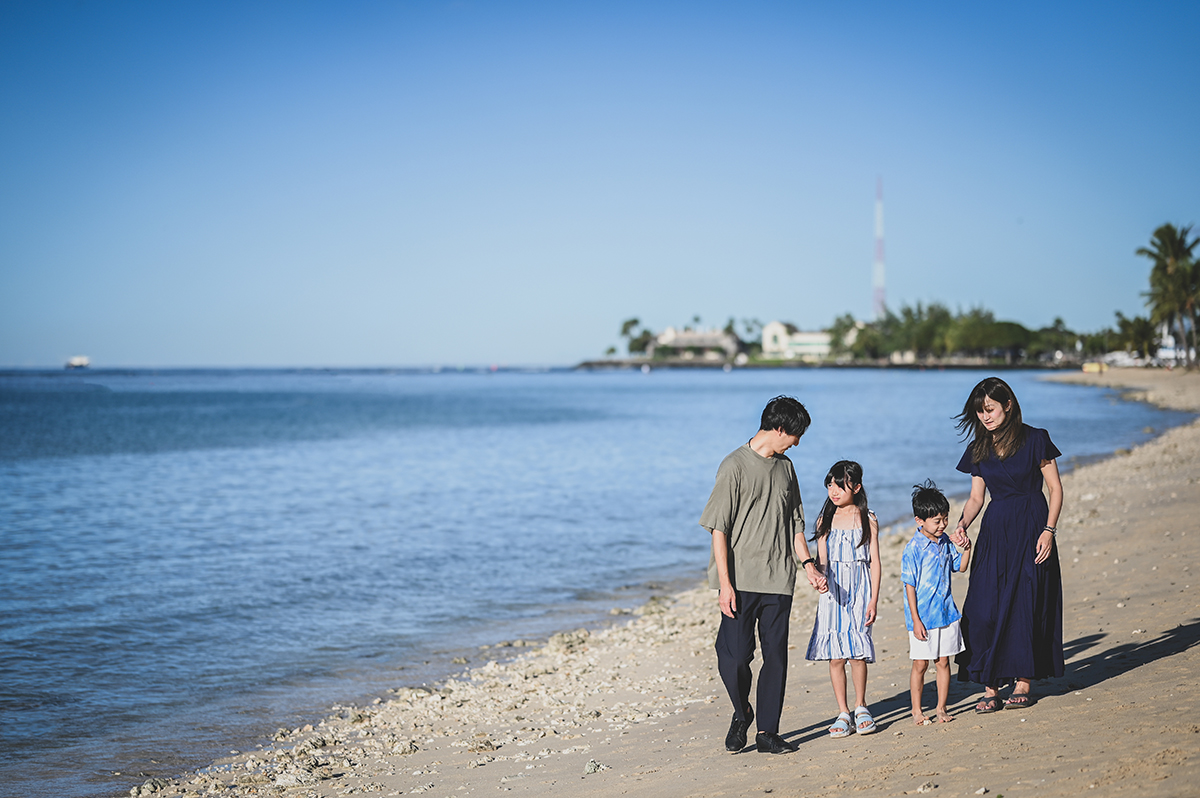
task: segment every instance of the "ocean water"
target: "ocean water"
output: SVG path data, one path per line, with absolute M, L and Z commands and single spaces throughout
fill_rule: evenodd
M 632 607 L 656 589 L 699 582 L 708 559 L 709 537 L 696 523 L 721 458 L 754 434 L 763 405 L 775 394 L 793 394 L 809 407 L 814 425 L 792 452 L 810 520 L 821 506 L 823 473 L 838 458 L 861 461 L 872 506 L 884 522 L 905 517 L 912 483 L 932 477 L 949 493 L 966 493 L 970 479 L 953 470 L 963 449 L 952 420 L 981 371 L 820 370 L 491 373 L 275 372 L 263 371 L 5 373 L 0 385 L 0 795 L 71 797 L 119 795 L 152 775 L 177 775 L 237 748 L 253 747 L 276 729 L 321 718 L 335 702 L 364 700 L 386 688 L 432 680 L 456 669 L 449 660 L 462 654 L 478 665 L 496 653 L 478 646 L 602 621 L 610 607 Z M 1037 372 L 1007 372 L 1029 423 L 1050 429 L 1065 465 L 1135 444 L 1191 417 L 1120 400 L 1110 391 L 1042 382 Z

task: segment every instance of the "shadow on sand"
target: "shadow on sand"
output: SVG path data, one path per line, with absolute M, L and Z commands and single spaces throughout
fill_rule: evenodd
M 1153 662 L 1185 652 L 1200 643 L 1200 618 L 1193 619 L 1143 642 L 1121 644 L 1103 649 L 1106 634 L 1085 635 L 1064 644 L 1064 654 L 1067 659 L 1064 676 L 1035 683 L 1033 696 L 1061 695 L 1095 686 L 1115 676 Z M 901 727 L 912 723 L 909 692 L 905 683 L 904 689 L 870 703 L 880 731 L 897 722 Z M 981 686 L 952 679 L 947 707 L 953 715 L 971 712 L 982 691 Z M 827 722 L 781 733 L 789 742 L 800 744 L 827 736 L 828 723 L 832 723 L 837 714 L 833 713 Z M 935 669 L 931 664 L 925 687 L 923 706 L 928 716 L 936 701 L 936 688 L 931 675 Z M 832 705 L 833 699 L 831 694 L 827 699 Z M 880 678 L 877 671 L 871 677 Z

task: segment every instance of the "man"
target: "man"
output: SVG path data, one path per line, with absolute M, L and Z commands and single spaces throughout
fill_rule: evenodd
M 783 453 L 797 444 L 812 420 L 803 405 L 793 397 L 781 396 L 771 400 L 762 413 L 760 429 L 750 441 L 726 457 L 718 469 L 715 485 L 699 523 L 712 534 L 712 553 L 709 566 L 709 586 L 718 590 L 722 618 L 716 642 L 718 668 L 735 710 L 726 740 L 726 750 L 737 752 L 745 748 L 747 729 L 756 716 L 749 703 L 756 625 L 763 655 L 758 684 L 756 749 L 760 752 L 783 753 L 797 749 L 778 734 L 786 683 L 788 631 L 798 561 L 812 586 L 823 593 L 827 586 L 808 550 L 800 491 L 792 463 Z

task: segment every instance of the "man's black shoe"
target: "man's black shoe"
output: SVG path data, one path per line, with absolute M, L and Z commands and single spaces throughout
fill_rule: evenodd
M 752 708 L 748 707 L 746 711 L 746 721 L 741 721 L 735 715 L 731 723 L 725 742 L 726 750 L 732 752 L 740 752 L 746 745 L 747 731 L 750 724 L 753 720 L 754 714 Z
M 759 752 L 779 754 L 793 752 L 797 750 L 798 747 L 787 741 L 776 733 L 759 731 L 756 737 L 756 747 Z

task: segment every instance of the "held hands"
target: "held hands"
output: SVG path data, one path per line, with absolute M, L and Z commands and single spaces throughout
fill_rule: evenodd
M 820 593 L 825 593 L 828 589 L 826 577 L 820 572 L 815 563 L 811 563 L 804 568 L 806 576 L 811 586 Z
M 950 536 L 951 541 L 957 546 L 964 549 L 969 549 L 970 545 L 970 541 L 966 534 L 965 528 L 960 521 L 959 524 Z
M 1053 550 L 1054 542 L 1054 534 L 1048 530 L 1044 530 L 1037 540 L 1036 549 L 1035 564 L 1042 564 L 1047 560 Z

